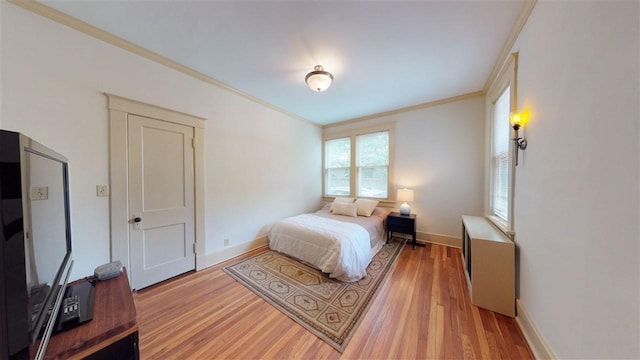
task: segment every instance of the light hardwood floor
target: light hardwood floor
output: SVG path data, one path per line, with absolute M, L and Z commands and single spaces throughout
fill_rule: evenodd
M 283 314 L 222 271 L 223 267 L 238 260 L 235 259 L 200 272 L 188 274 L 134 293 L 140 331 L 140 354 L 142 359 L 282 359 L 286 358 L 313 359 L 533 359 L 534 357 L 514 319 L 471 305 L 462 270 L 459 250 L 438 245 L 428 245 L 412 250 L 410 244 L 404 248 L 395 265 L 379 289 L 345 351 L 341 354 Z

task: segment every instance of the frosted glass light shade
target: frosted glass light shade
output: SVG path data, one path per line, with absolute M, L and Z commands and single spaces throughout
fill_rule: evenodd
M 529 111 L 525 110 L 525 111 L 518 112 L 514 112 L 510 113 L 510 115 L 509 119 L 512 126 L 517 126 L 518 128 L 525 125 L 528 122 L 530 115 Z
M 314 66 L 314 70 L 306 75 L 305 80 L 310 89 L 317 92 L 321 92 L 327 90 L 331 85 L 333 80 L 333 76 L 329 72 L 325 71 L 321 65 Z

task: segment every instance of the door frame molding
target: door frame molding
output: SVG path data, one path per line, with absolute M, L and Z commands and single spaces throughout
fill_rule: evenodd
M 107 98 L 107 107 L 109 111 L 109 148 L 110 200 L 110 255 L 111 261 L 120 260 L 125 267 L 130 268 L 129 231 L 130 221 L 129 217 L 128 182 L 128 115 L 131 114 L 192 127 L 194 131 L 194 162 L 195 250 L 195 265 L 196 271 L 206 268 L 205 198 L 204 181 L 204 123 L 206 119 L 107 93 L 103 93 Z

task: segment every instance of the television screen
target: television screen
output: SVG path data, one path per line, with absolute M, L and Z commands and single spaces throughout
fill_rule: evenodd
M 28 199 L 26 206 L 29 219 L 24 224 L 29 228 L 25 228 L 25 262 L 29 309 L 31 316 L 31 327 L 32 341 L 37 338 L 59 291 L 64 285 L 65 280 L 60 275 L 60 268 L 62 264 L 66 264 L 71 249 L 68 218 L 68 204 L 66 163 L 27 147 L 25 151 L 25 166 L 22 170 L 28 172 L 24 175 Z

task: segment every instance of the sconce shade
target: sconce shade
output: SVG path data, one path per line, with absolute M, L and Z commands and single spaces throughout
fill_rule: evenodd
M 311 90 L 318 92 L 324 91 L 330 87 L 332 83 L 333 79 L 333 75 L 325 70 L 321 65 L 315 65 L 314 70 L 307 74 L 305 78 L 305 81 Z
M 407 202 L 415 201 L 414 200 L 414 194 L 413 190 L 409 189 L 398 189 L 397 194 L 397 200 L 399 201 L 403 201 L 403 203 L 400 207 L 400 214 L 403 215 L 410 215 L 410 211 L 411 211 L 410 207 Z
M 529 116 L 529 112 L 527 111 L 523 111 L 521 112 L 515 112 L 510 114 L 510 122 L 514 129 L 516 130 L 523 126 L 528 122 Z

